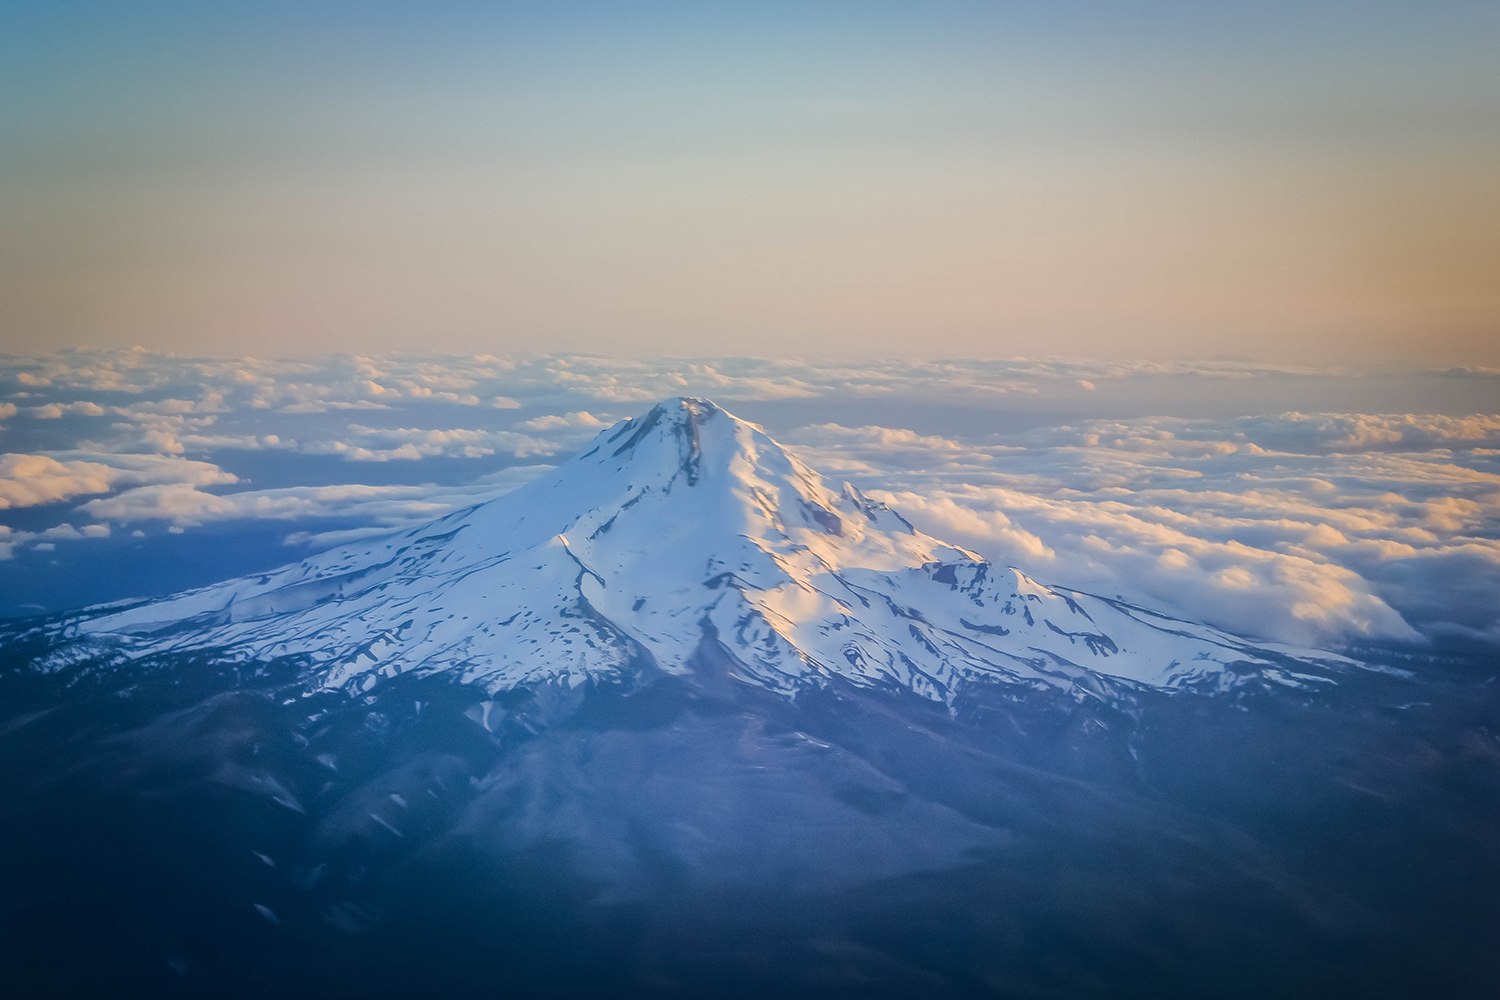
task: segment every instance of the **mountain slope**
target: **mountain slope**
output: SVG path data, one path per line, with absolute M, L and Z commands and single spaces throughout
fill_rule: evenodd
M 907 688 L 934 700 L 951 700 L 967 685 L 994 681 L 1093 690 L 1099 675 L 1160 687 L 1227 686 L 1248 667 L 1261 677 L 1299 685 L 1317 678 L 1288 668 L 1293 659 L 1202 625 L 1165 618 L 1125 603 L 1046 586 L 919 532 L 899 514 L 847 485 L 836 492 L 762 430 L 702 399 L 679 398 L 602 432 L 584 452 L 511 494 L 403 532 L 343 546 L 273 572 L 158 600 L 89 610 L 65 625 L 67 636 L 125 657 L 210 649 L 232 658 L 304 657 L 323 674 L 323 686 L 359 691 L 405 671 L 440 671 L 497 690 L 542 682 L 568 686 L 648 669 L 715 682 L 725 677 L 787 693 L 840 676 L 862 686 Z

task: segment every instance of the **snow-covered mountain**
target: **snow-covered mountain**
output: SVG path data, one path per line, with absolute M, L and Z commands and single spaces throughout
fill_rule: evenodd
M 604 432 L 581 454 L 521 490 L 417 528 L 344 546 L 273 572 L 161 599 L 121 603 L 0 627 L 0 980 L 24 996 L 291 997 L 431 995 L 825 997 L 1495 995 L 1493 891 L 1500 869 L 1496 683 L 1467 681 L 1454 670 L 1354 669 L 1330 654 L 1270 647 L 1114 600 L 1045 585 L 931 537 L 851 487 L 833 490 L 761 430 L 700 399 L 674 399 Z
M 126 657 L 201 650 L 236 659 L 305 658 L 323 687 L 361 692 L 399 673 L 440 671 L 493 690 L 544 683 L 568 687 L 647 670 L 718 684 L 725 678 L 790 694 L 839 676 L 861 686 L 906 688 L 938 701 L 951 701 L 968 685 L 1000 682 L 1091 690 L 1100 676 L 1159 687 L 1223 688 L 1248 675 L 1296 685 L 1315 680 L 1295 665 L 1334 656 L 1249 643 L 1208 626 L 1172 619 L 1127 603 L 1040 584 L 1015 568 L 1002 568 L 917 530 L 900 514 L 846 484 L 837 491 L 759 428 L 702 399 L 678 397 L 604 431 L 583 452 L 520 490 L 413 529 L 345 545 L 275 571 L 160 599 L 89 609 L 63 625 L 72 647 Z

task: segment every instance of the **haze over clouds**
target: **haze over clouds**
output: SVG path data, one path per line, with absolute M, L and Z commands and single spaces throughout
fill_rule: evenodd
M 81 343 L 223 353 L 425 349 L 787 354 L 827 357 L 1038 354 L 1174 357 L 1251 354 L 1283 360 L 1500 364 L 1500 76 L 1492 69 L 1500 6 L 1481 3 L 1031 4 L 353 3 L 149 4 L 16 0 L 1 10 L 0 335 L 12 350 Z
M 168 536 L 220 540 L 223 531 L 265 530 L 269 543 L 230 565 L 216 548 L 200 558 L 220 576 L 275 565 L 320 546 L 440 514 L 505 492 L 582 447 L 601 428 L 674 393 L 711 396 L 770 430 L 836 483 L 843 478 L 888 500 L 924 529 L 1045 580 L 1110 595 L 1121 592 L 1252 636 L 1301 643 L 1500 641 L 1500 414 L 1463 409 L 1466 398 L 1493 400 L 1500 373 L 1434 371 L 1401 377 L 1215 362 L 1203 365 L 1043 361 L 817 364 L 728 359 L 611 359 L 586 356 L 445 357 L 371 356 L 269 361 L 161 356 L 140 351 L 92 351 L 5 359 L 0 394 L 16 403 L 0 425 L 0 550 L 35 580 L 76 572 L 92 546 L 136 546 L 137 561 Z M 1426 398 L 1428 412 L 1325 411 L 1307 405 L 1319 399 L 1384 400 Z M 1301 401 L 1277 412 L 1242 415 L 1239 405 L 1281 396 Z M 1217 386 L 1207 413 L 1202 386 Z

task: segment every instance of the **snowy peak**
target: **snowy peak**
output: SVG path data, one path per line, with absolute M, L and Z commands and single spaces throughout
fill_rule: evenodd
M 691 552 L 688 564 L 701 566 L 703 558 L 752 547 L 772 556 L 786 567 L 811 571 L 852 561 L 857 565 L 909 566 L 940 559 L 978 557 L 918 532 L 900 516 L 847 485 L 837 492 L 756 424 L 740 420 L 707 400 L 679 397 L 601 432 L 588 447 L 545 479 L 496 503 L 509 514 L 522 499 L 543 503 L 554 515 L 545 530 L 563 537 L 577 554 L 619 550 L 632 540 L 649 539 L 659 562 L 670 563 Z
M 577 686 L 597 679 L 662 672 L 719 684 L 726 679 L 788 693 L 839 678 L 861 685 L 900 688 L 949 702 L 971 684 L 1004 683 L 1097 690 L 1100 675 L 1149 685 L 1221 687 L 1233 681 L 1227 665 L 1251 663 L 1265 675 L 1301 683 L 1279 665 L 1287 661 L 1208 627 L 1151 615 L 1126 604 L 1045 586 L 922 533 L 894 511 L 847 485 L 837 492 L 763 430 L 700 398 L 668 400 L 599 434 L 579 455 L 511 494 L 408 531 L 347 545 L 273 572 L 143 604 L 84 613 L 72 626 L 77 635 L 133 656 L 192 649 L 239 658 L 300 657 L 324 686 L 359 691 L 406 671 L 438 672 L 495 689 L 541 683 Z
M 730 424 L 732 447 L 739 446 L 736 424 L 750 431 L 752 426 L 733 418 L 709 401 L 692 397 L 680 397 L 658 404 L 642 417 L 625 420 L 601 436 L 595 448 L 607 452 L 607 457 L 628 462 L 640 460 L 650 464 L 672 466 L 686 478 L 688 485 L 696 484 L 703 455 L 703 424 L 714 420 L 716 432 L 725 424 Z M 715 440 L 715 446 L 725 443 Z
M 625 473 L 634 481 L 666 492 L 678 485 L 693 487 L 704 481 L 706 489 L 732 489 L 745 483 L 776 484 L 778 493 L 789 487 L 801 500 L 824 507 L 836 499 L 815 473 L 784 449 L 759 426 L 736 417 L 706 399 L 681 397 L 661 403 L 640 417 L 625 420 L 602 432 L 588 448 L 561 468 L 566 475 L 574 465 L 609 475 Z

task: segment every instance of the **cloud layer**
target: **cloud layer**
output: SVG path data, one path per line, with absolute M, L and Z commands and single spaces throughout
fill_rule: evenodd
M 1288 414 L 1219 420 L 1144 418 L 1127 422 L 1093 421 L 979 441 L 923 438 L 888 428 L 810 425 L 790 435 L 846 474 L 891 483 L 884 495 L 924 528 L 1052 580 L 1108 594 L 1138 595 L 1250 636 L 1309 644 L 1369 639 L 1413 641 L 1425 634 L 1495 641 L 1500 635 L 1500 468 L 1496 462 L 1500 420 L 1486 414 L 1467 418 L 1405 414 Z
M 294 361 L 172 357 L 134 351 L 79 351 L 0 361 L 0 557 L 42 552 L 55 558 L 123 533 L 190 532 L 251 520 L 285 525 L 288 545 L 312 546 L 432 516 L 503 492 L 574 451 L 602 427 L 675 393 L 710 396 L 759 420 L 828 475 L 884 496 L 925 529 L 1054 582 L 1108 594 L 1123 594 L 1262 639 L 1312 645 L 1463 638 L 1500 645 L 1500 414 L 1453 410 L 1462 393 L 1493 400 L 1500 373 L 1473 369 L 1412 374 L 1394 394 L 1430 404 L 1429 411 L 1331 410 L 1308 404 L 1324 399 L 1383 399 L 1394 390 L 1358 372 L 1317 372 L 1230 362 L 1170 365 L 1037 360 L 842 364 L 738 359 L 626 361 L 585 356 L 349 357 Z M 1285 399 L 1290 405 L 1245 409 L 1258 399 Z

